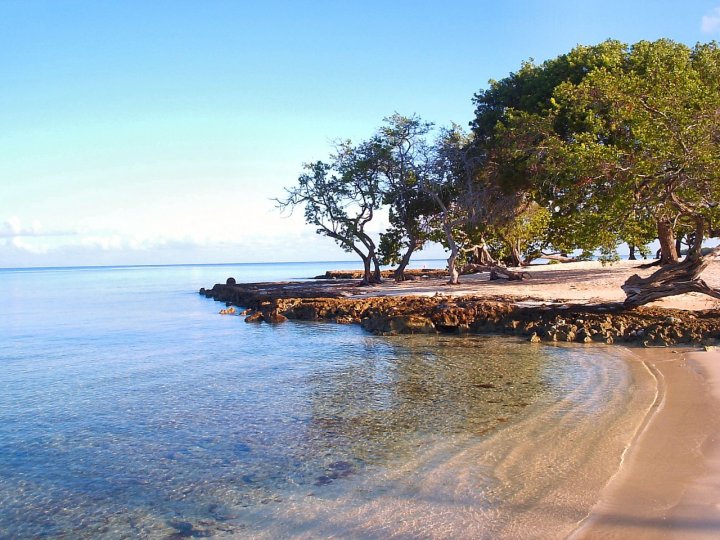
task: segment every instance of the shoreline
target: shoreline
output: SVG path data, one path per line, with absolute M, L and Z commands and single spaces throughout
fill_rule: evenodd
M 252 520 L 261 524 L 258 529 L 247 529 L 248 536 L 260 538 L 323 538 L 327 537 L 376 538 L 476 538 L 481 539 L 566 538 L 585 516 L 618 466 L 619 457 L 655 398 L 655 385 L 649 372 L 640 364 L 627 362 L 622 347 L 549 345 L 544 349 L 567 369 L 562 369 L 551 360 L 546 364 L 547 376 L 560 393 L 533 403 L 516 419 L 479 437 L 464 433 L 418 445 L 417 453 L 388 469 L 331 486 L 327 491 L 309 494 L 302 492 L 287 498 L 288 506 L 279 509 L 259 508 L 253 511 Z M 579 350 L 580 356 L 566 355 L 571 349 Z
M 628 262 L 608 268 L 588 263 L 537 268 L 528 282 L 488 282 L 483 275 L 465 276 L 463 285 L 451 288 L 437 277 L 361 288 L 341 279 L 323 283 L 286 283 L 239 285 L 232 280 L 199 293 L 229 304 L 251 308 L 247 322 L 279 323 L 289 319 L 361 324 L 365 330 L 382 336 L 406 333 L 509 334 L 531 341 L 586 343 L 588 347 L 614 343 L 622 345 L 607 349 L 620 355 L 632 370 L 647 370 L 647 376 L 655 379 L 656 394 L 641 419 L 621 429 L 625 440 L 619 441 L 617 433 L 607 437 L 620 444 L 619 465 L 606 479 L 585 518 L 539 531 L 531 521 L 525 521 L 531 537 L 608 538 L 716 538 L 720 532 L 720 352 L 720 301 L 692 293 L 670 298 L 628 311 L 619 304 L 624 295 L 618 285 L 639 269 Z M 546 510 L 558 502 L 571 500 L 587 487 L 577 482 L 554 502 L 548 498 Z M 711 264 L 703 277 L 716 288 L 720 282 L 720 260 Z M 647 399 L 647 386 L 628 400 Z
M 588 516 L 569 537 L 573 539 L 607 538 L 670 539 L 680 538 L 705 539 L 716 538 L 720 532 L 720 402 L 720 352 L 676 351 L 662 353 L 634 350 L 633 355 L 652 369 L 658 380 L 658 396 L 637 434 L 630 443 L 617 472 L 609 481 Z
M 720 412 L 720 352 L 656 353 L 644 350 L 615 347 L 605 351 L 627 366 L 631 379 L 617 390 L 609 379 L 596 387 L 590 378 L 577 390 L 583 395 L 589 385 L 595 389 L 579 403 L 573 391 L 562 401 L 530 410 L 525 417 L 471 445 L 466 439 L 439 441 L 435 446 L 424 447 L 417 457 L 396 469 L 359 484 L 339 484 L 325 493 L 301 494 L 288 498 L 289 508 L 277 514 L 272 508 L 257 508 L 251 516 L 260 527 L 245 530 L 253 538 L 365 537 L 370 538 L 407 537 L 448 538 L 469 536 L 485 539 L 539 538 L 596 539 L 684 539 L 707 540 L 717 537 L 720 526 Z

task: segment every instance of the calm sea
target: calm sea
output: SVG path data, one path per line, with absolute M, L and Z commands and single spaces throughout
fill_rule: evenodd
M 217 314 L 223 306 L 196 293 L 233 275 L 238 282 L 307 278 L 333 268 L 355 268 L 354 262 L 199 266 L 120 267 L 0 270 L 0 538 L 168 538 L 221 536 L 330 535 L 333 530 L 319 528 L 320 510 L 311 502 L 375 501 L 389 490 L 427 481 L 422 471 L 527 420 L 530 410 L 582 423 L 601 414 L 609 396 L 598 396 L 598 389 L 627 389 L 632 379 L 625 363 L 606 354 L 605 350 L 534 346 L 505 337 L 375 337 L 354 326 L 292 322 L 277 326 L 245 324 L 242 318 Z M 382 536 L 391 529 L 373 529 L 372 518 L 357 516 L 351 536 Z M 496 464 L 475 478 L 478 490 L 498 482 Z M 500 495 L 488 490 L 487 501 Z

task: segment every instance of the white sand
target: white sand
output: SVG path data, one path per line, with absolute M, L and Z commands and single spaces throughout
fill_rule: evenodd
M 387 279 L 383 284 L 363 289 L 359 294 L 367 296 L 402 295 L 483 295 L 492 296 L 501 295 L 524 296 L 547 301 L 566 301 L 591 303 L 613 301 L 623 301 L 625 296 L 620 286 L 634 273 L 646 277 L 657 269 L 638 269 L 643 261 L 622 261 L 604 266 L 596 261 L 553 265 L 533 266 L 522 269 L 530 274 L 530 279 L 509 282 L 502 280 L 490 281 L 488 273 L 461 276 L 459 285 L 448 285 L 445 278 L 427 278 L 399 283 Z M 698 293 L 691 293 L 661 300 L 648 305 L 667 308 L 701 310 L 706 309 L 720 309 L 720 301 Z M 702 277 L 710 286 L 720 288 L 720 261 L 715 261 L 708 266 Z

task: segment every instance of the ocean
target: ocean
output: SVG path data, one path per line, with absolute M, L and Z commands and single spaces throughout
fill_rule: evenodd
M 541 346 L 505 336 L 372 336 L 355 326 L 291 321 L 281 325 L 245 324 L 242 317 L 218 315 L 223 306 L 198 294 L 197 290 L 234 277 L 239 282 L 309 278 L 330 269 L 357 268 L 357 263 L 278 263 L 260 264 L 32 269 L 0 269 L 0 538 L 356 537 L 460 537 L 471 530 L 476 538 L 514 537 L 550 519 L 552 501 L 566 501 L 557 519 L 568 527 L 584 516 L 598 491 L 614 470 L 643 405 L 632 397 L 642 375 L 613 349 L 602 346 Z M 438 267 L 441 261 L 420 261 L 416 266 Z M 570 488 L 573 504 L 566 508 Z

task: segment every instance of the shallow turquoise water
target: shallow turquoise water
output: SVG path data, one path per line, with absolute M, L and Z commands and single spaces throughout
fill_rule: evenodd
M 480 437 L 522 415 L 529 403 L 559 398 L 574 386 L 573 377 L 586 377 L 573 350 L 533 347 L 506 339 L 483 337 L 374 337 L 356 327 L 322 323 L 289 323 L 277 326 L 245 324 L 241 317 L 218 316 L 221 306 L 195 292 L 231 275 L 239 281 L 303 278 L 343 264 L 314 264 L 0 270 L 0 537 L 184 537 L 236 532 L 245 510 L 260 505 L 282 505 L 286 494 L 305 489 L 320 490 L 402 462 L 428 439 L 459 434 Z

